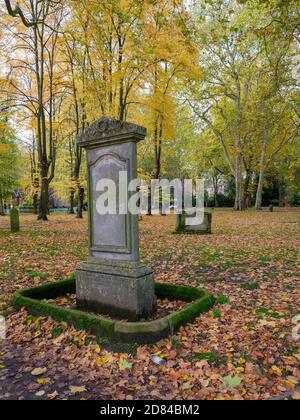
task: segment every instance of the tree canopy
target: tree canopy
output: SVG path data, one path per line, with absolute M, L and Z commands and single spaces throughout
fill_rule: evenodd
M 217 197 L 219 184 L 234 184 L 235 208 L 240 211 L 255 202 L 257 210 L 261 208 L 270 173 L 281 188 L 291 195 L 296 194 L 299 157 L 299 9 L 297 1 L 223 0 L 214 1 L 152 0 L 71 1 L 8 1 L 1 5 L 1 52 L 3 63 L 0 96 L 1 109 L 10 110 L 8 125 L 18 129 L 19 146 L 31 169 L 27 172 L 26 193 L 39 209 L 39 218 L 47 220 L 49 192 L 53 188 L 58 197 L 70 203 L 70 214 L 77 207 L 77 216 L 82 218 L 83 192 L 86 187 L 85 167 L 81 150 L 77 147 L 76 138 L 86 126 L 102 115 L 135 122 L 148 127 L 147 141 L 139 148 L 139 172 L 145 179 L 182 176 L 204 176 L 213 187 Z

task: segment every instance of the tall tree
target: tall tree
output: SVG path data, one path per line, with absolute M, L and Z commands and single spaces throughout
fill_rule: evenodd
M 17 184 L 17 165 L 18 151 L 17 146 L 13 138 L 13 132 L 9 127 L 7 123 L 6 119 L 1 118 L 0 121 L 0 216 L 4 216 L 4 200 L 11 198 L 14 190 Z
M 54 1 L 48 0 L 44 1 L 32 0 L 22 3 L 23 9 L 18 4 L 14 9 L 9 0 L 5 1 L 9 15 L 19 17 L 24 29 L 16 22 L 16 33 L 11 25 L 6 25 L 6 33 L 15 35 L 16 40 L 10 60 L 9 84 L 14 96 L 14 106 L 23 106 L 33 114 L 36 120 L 37 152 L 40 175 L 40 190 L 39 220 L 46 220 L 49 209 L 49 186 L 54 177 L 55 169 L 57 134 L 55 127 L 58 111 L 61 101 L 58 97 L 57 64 L 57 56 L 56 51 L 57 43 L 64 16 L 64 1 Z M 23 83 L 27 73 L 29 84 Z

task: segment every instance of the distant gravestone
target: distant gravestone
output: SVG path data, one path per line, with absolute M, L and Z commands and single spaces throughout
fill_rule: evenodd
M 13 207 L 10 212 L 10 216 L 11 232 L 14 233 L 19 232 L 20 230 L 19 212 L 17 208 L 15 207 Z
M 123 214 L 119 211 L 115 214 L 101 214 L 97 204 L 100 196 L 99 187 L 99 182 L 104 179 L 112 180 L 116 186 L 116 195 L 120 201 L 119 194 L 121 188 L 127 188 L 129 184 L 121 186 L 119 182 L 120 172 L 127 172 L 127 183 L 137 177 L 137 143 L 145 138 L 146 129 L 137 125 L 107 118 L 102 118 L 87 128 L 78 141 L 79 146 L 85 148 L 87 152 L 89 188 L 88 192 L 89 198 L 88 206 L 89 214 L 89 258 L 76 272 L 76 291 L 78 308 L 115 315 L 123 319 L 136 320 L 147 317 L 152 315 L 156 308 L 156 300 L 154 289 L 153 271 L 140 262 L 139 249 L 138 215 Z M 121 207 L 127 207 L 125 203 L 118 202 L 118 211 Z M 129 199 L 133 193 L 129 193 Z
M 176 233 L 190 233 L 207 234 L 211 234 L 212 230 L 212 213 L 208 211 L 204 211 L 204 218 L 202 223 L 201 224 L 193 225 L 189 225 L 186 219 L 194 216 L 190 215 L 185 212 L 182 213 L 184 214 L 178 214 L 176 220 Z

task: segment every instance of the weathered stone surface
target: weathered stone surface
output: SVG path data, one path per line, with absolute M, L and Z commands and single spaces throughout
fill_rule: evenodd
M 97 313 L 107 313 L 113 316 L 135 321 L 145 318 L 153 314 L 156 308 L 156 300 L 154 297 L 154 283 L 153 272 L 143 265 L 138 263 L 112 264 L 110 260 L 106 262 L 102 261 L 90 260 L 77 270 L 76 277 L 76 283 L 77 305 L 79 309 L 88 309 Z
M 78 144 L 83 147 L 95 145 L 102 146 L 106 144 L 113 143 L 122 142 L 127 139 L 136 141 L 143 140 L 147 133 L 145 128 L 141 126 L 131 123 L 126 122 L 104 117 L 103 117 L 98 120 L 89 126 L 84 132 L 78 139 Z
M 100 180 L 106 178 L 113 180 L 117 187 L 116 192 L 118 198 L 120 189 L 119 182 L 119 173 L 126 170 L 128 178 L 128 183 L 132 179 L 136 178 L 136 143 L 131 141 L 119 144 L 114 144 L 94 149 L 88 149 L 87 153 L 89 169 L 89 194 L 90 238 L 90 255 L 97 258 L 134 261 L 139 261 L 138 230 L 138 217 L 130 214 L 100 215 L 97 211 L 97 200 L 102 193 L 97 191 L 97 185 Z M 118 199 L 117 204 L 117 210 L 119 210 L 121 204 Z
M 11 232 L 14 233 L 19 232 L 20 228 L 19 213 L 18 209 L 14 207 L 15 208 L 12 208 L 10 212 L 10 216 Z
M 136 143 L 144 138 L 146 134 L 146 129 L 137 125 L 108 118 L 101 118 L 89 127 L 78 140 L 79 145 L 87 150 L 89 193 L 89 259 L 77 272 L 77 301 L 78 307 L 100 312 L 104 312 L 134 320 L 147 317 L 155 311 L 156 299 L 154 291 L 153 272 L 140 264 L 138 225 L 138 215 L 134 215 L 120 211 L 121 208 L 127 208 L 127 203 L 119 197 L 120 190 L 128 187 L 129 182 L 137 177 L 136 148 Z M 103 191 L 98 191 L 99 182 L 104 179 L 113 180 L 116 186 L 117 208 L 117 214 L 99 214 L 97 203 Z M 119 176 L 121 172 L 127 174 L 126 185 L 120 185 Z M 133 192 L 128 194 L 128 200 L 131 196 Z
M 204 211 L 204 218 L 203 223 L 196 225 L 188 225 L 186 219 L 192 216 L 185 214 L 187 213 L 179 214 L 177 215 L 176 222 L 176 232 L 179 233 L 183 233 L 185 232 L 190 233 L 207 234 L 211 234 L 212 230 L 212 213 L 208 211 Z

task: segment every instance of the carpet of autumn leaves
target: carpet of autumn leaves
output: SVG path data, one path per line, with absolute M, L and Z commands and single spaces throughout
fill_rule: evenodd
M 191 235 L 173 235 L 175 216 L 159 217 L 145 217 L 140 224 L 142 259 L 154 269 L 157 281 L 204 287 L 219 297 L 216 305 L 209 313 L 202 315 L 175 335 L 154 345 L 135 348 L 129 355 L 122 349 L 112 348 L 105 339 L 98 344 L 93 337 L 50 319 L 30 317 L 25 310 L 16 312 L 11 305 L 12 294 L 17 290 L 62 279 L 75 270 L 87 254 L 87 220 L 75 220 L 73 216 L 54 215 L 48 223 L 37 222 L 33 216 L 21 216 L 22 230 L 19 234 L 9 234 L 9 218 L 0 218 L 0 312 L 6 316 L 7 339 L 0 341 L 0 399 L 191 399 L 268 399 L 290 392 L 299 397 L 297 387 L 300 381 L 300 343 L 292 338 L 293 318 L 300 313 L 300 210 L 287 209 L 272 213 L 251 211 L 238 214 L 230 210 L 218 210 L 213 212 L 213 234 L 205 236 Z M 151 360 L 152 355 L 160 355 L 166 362 L 157 367 Z

